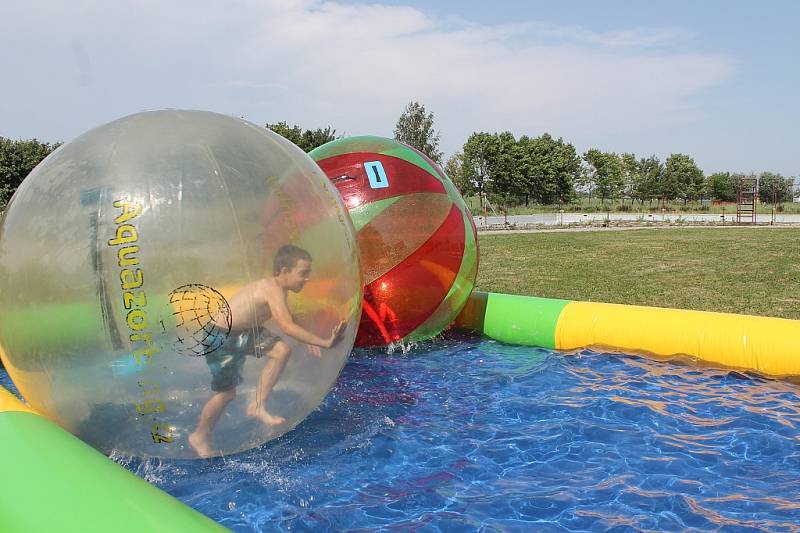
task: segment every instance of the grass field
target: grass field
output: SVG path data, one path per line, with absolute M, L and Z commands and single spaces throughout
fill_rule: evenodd
M 480 236 L 480 267 L 477 286 L 478 290 L 570 299 L 739 313 L 800 319 L 800 229 L 788 228 L 682 228 L 617 231 L 537 233 Z

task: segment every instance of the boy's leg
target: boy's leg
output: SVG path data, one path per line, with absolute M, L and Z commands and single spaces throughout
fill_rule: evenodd
M 255 399 L 248 407 L 247 411 L 248 415 L 259 419 L 265 424 L 270 426 L 279 425 L 285 422 L 285 418 L 269 414 L 266 410 L 267 401 L 285 366 L 291 354 L 291 349 L 286 342 L 281 340 L 275 343 L 274 347 L 266 354 L 267 361 L 262 371 L 257 384 Z
M 210 446 L 209 441 L 210 435 L 224 409 L 236 397 L 236 387 L 229 390 L 215 393 L 206 403 L 201 412 L 197 427 L 194 432 L 189 435 L 188 440 L 190 445 L 200 457 L 209 457 L 214 453 Z

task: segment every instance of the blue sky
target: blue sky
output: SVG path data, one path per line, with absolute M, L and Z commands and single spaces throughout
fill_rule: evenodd
M 301 0 L 240 0 L 228 3 L 85 0 L 73 3 L 33 0 L 0 5 L 0 136 L 65 141 L 97 125 L 134 112 L 167 107 L 205 109 L 242 117 L 259 124 L 284 120 L 310 128 L 331 125 L 346 134 L 391 135 L 396 120 L 407 101 L 418 100 L 435 113 L 442 147 L 448 155 L 459 149 L 471 132 L 512 130 L 516 135 L 550 133 L 572 142 L 581 153 L 590 147 L 664 157 L 675 151 L 692 155 L 704 171 L 770 171 L 800 175 L 796 130 L 800 120 L 797 102 L 800 2 L 669 1 L 611 2 L 429 2 L 388 0 L 374 3 Z

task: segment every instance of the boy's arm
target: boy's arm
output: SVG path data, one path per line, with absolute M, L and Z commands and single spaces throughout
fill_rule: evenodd
M 279 289 L 275 290 L 267 290 L 267 302 L 269 305 L 272 317 L 283 332 L 292 337 L 304 343 L 325 348 L 330 348 L 337 341 L 336 328 L 331 336 L 327 338 L 320 337 L 302 327 L 296 323 L 287 307 L 285 293 Z

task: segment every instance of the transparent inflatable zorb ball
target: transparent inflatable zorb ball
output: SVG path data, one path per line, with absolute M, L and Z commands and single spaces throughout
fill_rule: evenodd
M 362 290 L 354 230 L 333 186 L 308 155 L 278 135 L 247 122 L 213 113 L 190 111 L 161 111 L 132 115 L 93 130 L 59 148 L 27 177 L 5 210 L 0 231 L 0 356 L 17 387 L 33 407 L 102 451 L 146 456 L 191 457 L 229 454 L 255 447 L 293 428 L 321 403 L 350 354 L 358 323 Z

